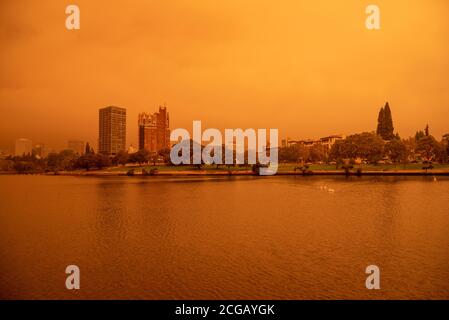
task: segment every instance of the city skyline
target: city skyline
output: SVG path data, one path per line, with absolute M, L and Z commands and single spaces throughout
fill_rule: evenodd
M 369 31 L 364 27 L 365 5 L 357 2 L 335 3 L 320 1 L 311 4 L 288 1 L 281 6 L 267 1 L 248 1 L 238 6 L 226 3 L 181 5 L 177 4 L 139 2 L 123 10 L 120 2 L 109 4 L 107 10 L 99 3 L 80 0 L 82 28 L 71 33 L 64 28 L 64 4 L 5 1 L 1 3 L 0 38 L 5 47 L 0 54 L 0 64 L 3 72 L 0 78 L 0 110 L 4 116 L 0 120 L 0 148 L 11 148 L 16 138 L 27 137 L 61 150 L 70 139 L 87 141 L 96 146 L 96 120 L 92 111 L 99 106 L 113 104 L 125 106 L 128 112 L 128 143 L 138 146 L 136 118 L 140 112 L 166 101 L 175 117 L 171 122 L 172 128 L 189 127 L 192 120 L 202 120 L 206 126 L 222 129 L 228 127 L 250 127 L 279 128 L 281 137 L 314 138 L 333 133 L 347 134 L 375 129 L 378 109 L 388 99 L 393 109 L 396 130 L 405 138 L 429 123 L 433 134 L 438 138 L 447 132 L 449 94 L 445 87 L 446 76 L 449 70 L 449 45 L 446 39 L 449 22 L 446 18 L 449 3 L 437 0 L 420 3 L 377 1 L 381 9 L 382 27 L 376 31 Z
M 32 150 L 41 145 L 45 146 L 45 152 L 46 154 L 60 150 L 71 150 L 81 155 L 80 149 L 84 150 L 87 143 L 92 148 L 100 153 L 105 153 L 100 151 L 99 136 L 101 136 L 101 110 L 105 110 L 109 108 L 117 108 L 122 110 L 125 114 L 124 122 L 125 132 L 124 145 L 120 148 L 128 152 L 132 149 L 136 151 L 144 148 L 151 152 L 158 152 L 155 150 L 161 150 L 166 147 L 171 148 L 170 133 L 170 126 L 169 113 L 167 110 L 167 106 L 164 102 L 164 106 L 159 106 L 159 111 L 153 113 L 139 112 L 136 123 L 138 128 L 136 136 L 137 144 L 132 141 L 128 143 L 128 137 L 132 135 L 127 128 L 129 128 L 128 122 L 134 123 L 126 115 L 127 111 L 127 107 L 117 107 L 111 106 L 98 108 L 99 113 L 98 118 L 100 124 L 97 130 L 97 141 L 86 141 L 78 139 L 67 139 L 63 147 L 57 148 L 53 146 L 49 147 L 47 143 L 38 142 L 34 144 L 34 139 L 29 137 L 23 137 L 15 139 L 12 143 L 12 147 L 1 147 L 0 151 L 17 155 L 17 143 L 23 140 L 28 140 L 30 144 L 29 150 Z M 314 137 L 309 136 L 303 137 L 280 135 L 278 143 L 280 147 L 288 146 L 299 143 L 306 144 L 311 144 L 325 140 L 343 139 L 348 135 L 365 132 L 376 132 L 375 128 L 371 130 L 367 129 L 359 132 L 349 132 L 345 134 L 337 133 L 323 133 Z M 440 136 L 435 135 L 437 140 L 443 140 L 449 133 L 445 132 Z M 402 138 L 406 138 L 414 136 L 418 131 L 422 131 L 425 127 L 417 129 L 414 133 L 409 136 L 402 136 Z M 149 137 L 152 141 L 148 142 Z M 325 142 L 326 146 L 329 143 Z

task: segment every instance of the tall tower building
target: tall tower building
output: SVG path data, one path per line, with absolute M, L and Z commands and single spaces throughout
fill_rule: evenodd
M 15 156 L 20 156 L 27 155 L 32 153 L 32 141 L 28 139 L 24 138 L 20 138 L 15 141 Z
M 121 151 L 126 151 L 126 109 L 114 106 L 99 109 L 99 131 L 98 152 L 107 155 L 114 155 Z
M 139 145 L 139 149 L 145 149 L 151 152 L 157 152 L 165 148 L 170 148 L 170 140 L 169 117 L 166 106 L 160 106 L 158 112 L 152 114 L 142 113 L 138 114 Z

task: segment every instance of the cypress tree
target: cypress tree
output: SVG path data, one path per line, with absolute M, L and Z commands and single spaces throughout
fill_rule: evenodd
M 383 126 L 384 132 L 384 137 L 383 135 L 384 140 L 390 140 L 394 138 L 394 130 L 392 116 L 391 111 L 389 105 L 389 103 L 387 102 L 384 109 L 384 122 Z
M 384 115 L 384 108 L 381 108 L 379 112 L 378 119 L 378 123 L 376 133 L 381 136 L 383 135 L 383 131 Z
M 383 109 L 382 107 L 379 112 L 378 120 L 378 124 L 376 132 L 379 135 L 385 140 L 391 140 L 395 137 L 392 117 L 391 110 L 389 106 L 389 105 L 388 101 Z
M 85 154 L 88 154 L 93 153 L 91 148 L 90 147 L 89 143 L 87 141 L 85 148 Z

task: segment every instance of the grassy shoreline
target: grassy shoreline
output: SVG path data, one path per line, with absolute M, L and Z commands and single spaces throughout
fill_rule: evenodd
M 342 176 L 340 175 L 363 176 L 432 176 L 437 175 L 449 176 L 449 164 L 435 164 L 433 169 L 427 171 L 422 169 L 423 164 L 391 165 L 356 165 L 347 173 L 342 169 L 336 169 L 336 165 L 328 165 L 324 164 L 318 165 L 310 165 L 306 171 L 294 170 L 300 165 L 296 164 L 284 163 L 279 165 L 278 171 L 276 175 L 280 176 L 285 175 L 316 175 L 320 176 L 331 175 Z M 123 166 L 111 167 L 100 170 L 92 170 L 60 171 L 56 175 L 83 176 L 127 176 L 128 171 L 133 170 L 135 175 L 142 176 L 143 169 L 148 173 L 152 170 L 157 169 L 154 175 L 161 176 L 226 176 L 230 175 L 235 176 L 239 176 L 256 175 L 249 166 L 243 167 L 235 166 L 229 167 L 225 166 L 205 165 L 199 169 L 193 166 L 176 166 L 158 165 L 154 166 L 148 165 L 137 166 Z M 17 174 L 14 172 L 0 172 L 0 174 Z M 54 171 L 47 173 L 41 173 L 47 175 L 55 175 Z

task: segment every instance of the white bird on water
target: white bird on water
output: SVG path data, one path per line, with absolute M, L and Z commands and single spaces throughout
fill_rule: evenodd
M 437 178 L 434 176 L 433 175 L 433 180 L 434 182 L 438 182 Z
M 333 193 L 336 191 L 334 189 L 330 188 L 328 190 L 329 193 Z

